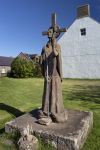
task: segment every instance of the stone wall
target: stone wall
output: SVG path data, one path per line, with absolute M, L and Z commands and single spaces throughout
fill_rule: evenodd
M 9 66 L 0 66 L 0 77 L 4 76 L 8 76 L 6 75 L 11 71 L 11 67 Z

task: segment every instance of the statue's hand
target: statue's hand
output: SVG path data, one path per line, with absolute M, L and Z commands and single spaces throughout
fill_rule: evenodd
M 55 56 L 59 55 L 58 54 L 58 52 L 54 47 L 54 51 L 53 51 Z
M 58 55 L 57 46 L 57 45 L 58 44 L 54 43 L 54 48 L 53 49 L 55 57 L 56 56 Z
M 54 38 L 52 40 L 52 46 L 54 55 L 57 56 L 58 55 L 57 44 Z

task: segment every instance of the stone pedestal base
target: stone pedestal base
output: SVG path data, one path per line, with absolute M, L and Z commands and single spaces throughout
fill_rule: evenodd
M 93 124 L 93 114 L 92 112 L 76 111 L 71 110 L 67 110 L 68 116 L 68 118 L 66 122 L 62 123 L 52 123 L 48 126 L 41 125 L 37 123 L 37 117 L 36 119 L 37 111 L 38 110 L 33 110 L 33 111 L 17 118 L 14 120 L 5 124 L 5 132 L 10 133 L 8 132 L 13 132 L 13 130 L 18 129 L 19 131 L 21 130 L 28 125 L 32 127 L 33 129 L 33 134 L 38 137 L 40 137 L 45 141 L 43 142 L 49 143 L 55 147 L 59 150 L 79 150 L 83 145 L 91 128 Z

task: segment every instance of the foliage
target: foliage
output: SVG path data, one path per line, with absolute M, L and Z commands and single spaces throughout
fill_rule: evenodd
M 26 60 L 22 58 L 18 57 L 16 57 L 12 63 L 11 66 L 11 76 L 17 78 L 22 78 L 33 77 L 33 67 L 34 69 L 33 62 L 32 61 Z
M 36 77 L 42 77 L 41 68 L 39 63 L 35 63 L 34 65 L 33 76 Z
M 40 107 L 41 107 L 41 101 L 43 90 L 43 79 L 36 78 L 22 79 L 4 78 L 0 78 L 0 134 L 1 132 L 0 141 L 0 150 L 4 149 L 2 147 L 1 143 L 2 139 L 2 129 L 7 121 L 9 121 L 18 116 L 35 108 Z M 69 80 L 65 79 L 67 80 L 63 80 L 62 85 L 64 102 L 65 108 L 70 109 L 83 110 L 88 111 L 92 111 L 94 115 L 94 124 L 92 130 L 87 139 L 82 150 L 99 150 L 100 148 L 100 80 Z M 41 150 L 46 150 L 49 148 L 48 147 L 44 145 L 41 142 Z M 4 150 L 8 149 L 6 147 Z

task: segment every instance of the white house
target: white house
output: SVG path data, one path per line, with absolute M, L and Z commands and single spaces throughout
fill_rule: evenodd
M 61 46 L 62 50 L 62 63 L 63 77 L 66 78 L 79 78 L 96 79 L 100 79 L 100 23 L 90 17 L 89 12 L 89 5 L 87 5 L 79 8 L 78 9 L 78 13 L 77 18 L 73 23 L 68 29 L 66 33 L 60 38 L 58 42 Z
M 11 69 L 11 64 L 14 59 L 15 58 L 10 57 L 0 56 L 0 77 L 6 76 L 10 73 Z

